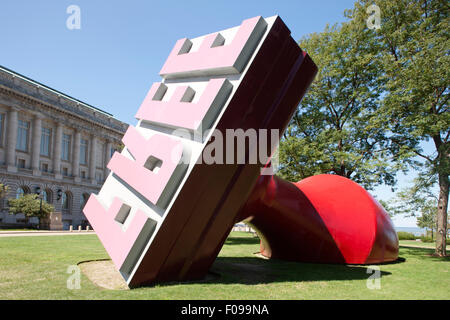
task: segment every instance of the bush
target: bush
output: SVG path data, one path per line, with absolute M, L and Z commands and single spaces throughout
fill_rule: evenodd
M 428 237 L 422 236 L 420 238 L 422 242 L 431 243 L 433 243 L 437 240 L 434 238 L 432 239 L 431 237 L 427 236 Z M 446 239 L 446 245 L 450 245 L 450 239 Z
M 400 231 L 398 232 L 397 232 L 399 240 L 416 240 L 417 237 L 413 234 L 408 232 Z
M 54 207 L 46 202 L 41 200 L 37 198 L 37 194 L 25 194 L 16 199 L 8 199 L 9 209 L 9 214 L 16 214 L 23 213 L 25 216 L 25 221 L 32 217 L 46 218 L 54 211 Z
M 422 242 L 429 243 L 433 242 L 436 240 L 428 236 L 421 236 L 420 238 Z

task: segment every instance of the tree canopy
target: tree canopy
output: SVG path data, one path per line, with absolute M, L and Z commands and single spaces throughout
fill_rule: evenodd
M 4 198 L 6 195 L 9 189 L 9 187 L 7 185 L 3 184 L 0 183 L 0 200 Z
M 389 162 L 392 153 L 384 126 L 370 125 L 379 104 L 383 88 L 382 71 L 379 67 L 376 47 L 370 29 L 354 24 L 345 23 L 339 26 L 328 27 L 321 33 L 314 33 L 302 39 L 299 44 L 301 48 L 307 51 L 319 68 L 318 74 L 296 112 L 281 142 L 279 151 L 280 163 L 278 174 L 291 181 L 297 181 L 312 175 L 322 173 L 331 173 L 347 177 L 359 183 L 368 189 L 382 183 L 394 186 L 396 172 L 404 167 Z
M 41 205 L 41 201 L 36 194 L 26 194 L 16 199 L 9 199 L 9 214 L 18 214 L 23 213 L 26 218 L 35 217 L 42 218 L 46 218 L 54 209 L 54 207 L 46 202 L 47 201 L 42 201 L 42 208 Z
M 354 9 L 347 12 L 352 24 L 361 25 L 367 24 L 367 7 L 375 3 L 380 9 L 381 19 L 380 28 L 371 31 L 377 47 L 385 94 L 375 117 L 371 119 L 373 127 L 384 126 L 389 133 L 391 142 L 399 148 L 395 161 L 410 159 L 414 156 L 420 157 L 423 161 L 415 167 L 419 171 L 422 178 L 434 178 L 440 189 L 437 204 L 437 229 L 436 254 L 445 256 L 445 239 L 447 231 L 447 218 L 449 187 L 450 159 L 450 110 L 448 104 L 450 93 L 450 23 L 448 2 L 440 0 L 390 0 L 376 1 L 360 0 L 355 3 Z M 432 152 L 426 153 L 421 146 L 424 141 L 431 141 L 434 147 Z
M 447 231 L 450 161 L 450 110 L 448 104 L 450 89 L 450 23 L 448 2 L 440 0 L 358 0 L 352 9 L 345 12 L 348 21 L 332 27 L 327 26 L 323 32 L 309 35 L 300 41 L 299 46 L 308 52 L 319 68 L 318 75 L 301 103 L 281 141 L 279 151 L 280 160 L 279 175 L 287 179 L 295 181 L 320 173 L 329 173 L 341 175 L 356 181 L 368 189 L 383 183 L 395 187 L 397 171 L 401 170 L 405 172 L 410 168 L 418 169 L 420 179 L 432 182 L 438 186 L 436 226 L 437 233 L 436 254 L 442 256 L 446 255 L 445 239 Z M 373 28 L 369 8 L 377 7 L 380 24 Z M 422 149 L 425 142 L 431 142 L 434 148 L 430 153 Z

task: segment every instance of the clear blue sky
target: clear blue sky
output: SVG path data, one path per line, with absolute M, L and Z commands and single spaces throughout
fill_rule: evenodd
M 104 1 L 96 0 L 46 1 L 3 0 L 0 5 L 0 29 L 2 33 L 0 44 L 0 64 L 8 68 L 110 113 L 124 122 L 135 124 L 134 115 L 152 83 L 160 80 L 158 73 L 176 40 L 185 37 L 194 37 L 238 25 L 245 19 L 260 15 L 265 17 L 280 15 L 291 30 L 293 38 L 297 40 L 310 33 L 322 31 L 327 23 L 332 24 L 344 21 L 343 11 L 353 6 L 353 0 L 318 0 L 314 1 L 292 0 L 281 0 L 275 1 L 257 0 L 159 1 Z M 65 26 L 68 15 L 65 10 L 71 5 L 78 5 L 81 10 L 81 30 L 70 30 Z M 396 218 L 394 223 L 399 226 L 415 226 L 414 219 Z M 374 193 L 378 198 L 385 199 L 392 195 L 387 188 L 380 187 Z M 404 177 L 401 184 L 410 180 Z
M 2 33 L 0 44 L 0 64 L 58 90 L 111 113 L 119 119 L 128 123 L 135 123 L 134 115 L 152 83 L 160 80 L 158 73 L 176 40 L 185 37 L 194 37 L 238 25 L 245 19 L 260 15 L 266 17 L 279 14 L 290 28 L 294 39 L 299 39 L 308 33 L 322 31 L 327 23 L 343 22 L 343 11 L 353 6 L 353 0 L 320 1 L 298 1 L 233 0 L 221 1 L 216 0 L 200 1 L 185 0 L 175 1 L 110 1 L 78 1 L 43 1 L 6 0 L 0 3 L 0 29 Z M 67 7 L 73 3 L 81 8 L 81 30 L 66 29 Z

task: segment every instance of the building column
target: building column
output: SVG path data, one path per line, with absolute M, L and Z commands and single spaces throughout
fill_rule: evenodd
M 93 135 L 92 135 L 90 143 L 90 148 L 89 167 L 89 179 L 90 177 L 92 183 L 95 184 L 96 184 L 95 174 L 96 168 L 97 145 L 97 138 Z
M 12 109 L 8 112 L 7 144 L 6 157 L 7 171 L 13 172 L 17 172 L 17 169 L 15 161 L 16 153 L 17 136 L 18 124 L 18 110 L 14 108 L 10 108 Z
M 106 146 L 105 164 L 104 165 L 105 169 L 104 174 L 105 179 L 109 174 L 110 170 L 107 167 L 108 164 L 111 158 L 111 154 L 112 142 L 109 140 L 108 139 Z
M 40 168 L 39 169 L 40 149 L 42 130 L 42 118 L 40 115 L 36 115 L 33 122 L 32 139 L 32 153 L 31 166 L 33 173 L 33 175 L 41 175 Z
M 75 133 L 74 140 L 73 158 L 72 161 L 72 175 L 73 175 L 76 182 L 80 182 L 79 172 L 80 154 L 80 150 L 81 132 L 77 129 Z
M 61 167 L 61 158 L 62 138 L 63 128 L 61 123 L 59 121 L 56 126 L 55 139 L 54 145 L 53 160 L 53 173 L 55 174 L 55 178 L 58 179 L 62 179 L 61 170 L 60 165 Z

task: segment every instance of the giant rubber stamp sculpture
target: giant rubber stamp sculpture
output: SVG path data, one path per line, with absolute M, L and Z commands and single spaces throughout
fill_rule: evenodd
M 240 26 L 194 39 L 182 39 L 177 42 L 160 72 L 163 81 L 152 85 L 136 116 L 139 121 L 136 127 L 130 126 L 123 138 L 124 151 L 114 154 L 108 165 L 111 171 L 98 195 L 91 195 L 83 211 L 117 268 L 130 286 L 159 282 L 202 278 L 213 263 L 234 224 L 244 219 L 258 230 L 261 240 L 261 252 L 264 256 L 296 261 L 363 264 L 397 260 L 398 241 L 389 218 L 381 206 L 362 188 L 348 179 L 330 175 L 319 175 L 294 184 L 271 175 L 261 175 L 261 171 L 271 163 L 251 161 L 249 154 L 263 150 L 270 156 L 317 71 L 315 64 L 290 36 L 290 32 L 279 17 L 263 18 L 257 17 L 243 21 Z M 250 141 L 244 143 L 244 157 L 233 143 L 237 137 L 226 134 L 231 130 L 246 132 L 253 130 L 259 138 L 267 137 L 269 132 L 277 132 L 276 140 L 256 145 Z M 229 146 L 233 147 L 220 149 L 218 145 Z

